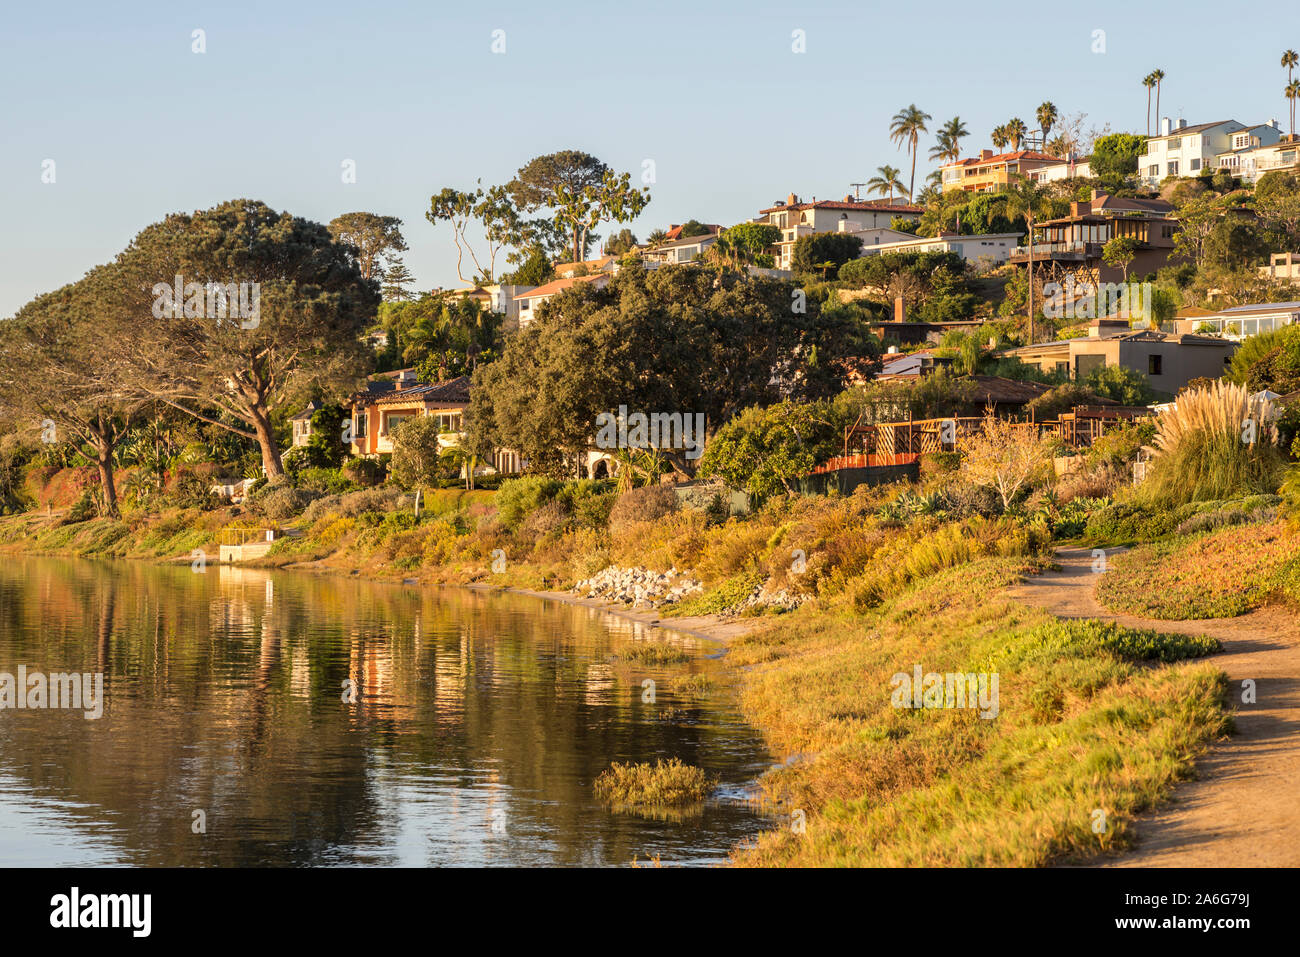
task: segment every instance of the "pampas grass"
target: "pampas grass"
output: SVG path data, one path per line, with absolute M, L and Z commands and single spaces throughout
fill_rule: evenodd
M 1218 381 L 1208 388 L 1182 393 L 1174 405 L 1159 416 L 1151 467 L 1138 495 L 1149 504 L 1168 508 L 1194 501 L 1216 500 L 1277 491 L 1282 460 L 1277 450 L 1274 424 L 1278 411 L 1270 401 L 1252 398 L 1245 388 Z M 1249 422 L 1253 422 L 1254 442 L 1247 442 Z

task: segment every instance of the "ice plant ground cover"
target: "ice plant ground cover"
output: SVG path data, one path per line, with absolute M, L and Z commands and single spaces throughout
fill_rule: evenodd
M 1097 580 L 1097 599 L 1113 611 L 1166 620 L 1235 617 L 1273 597 L 1300 603 L 1300 533 L 1280 522 L 1240 526 L 1196 536 L 1180 537 L 1139 547 L 1110 559 L 1110 568 Z

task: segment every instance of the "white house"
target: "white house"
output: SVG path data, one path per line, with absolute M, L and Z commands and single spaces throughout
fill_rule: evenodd
M 541 304 L 572 286 L 582 283 L 593 283 L 595 288 L 601 288 L 608 283 L 612 275 L 609 271 L 595 274 L 556 279 L 516 296 L 514 300 L 518 307 L 519 323 L 521 327 L 527 325 L 535 319 L 537 309 Z
M 671 240 L 660 243 L 654 247 L 643 252 L 642 257 L 647 263 L 667 265 L 689 262 L 700 258 L 707 249 L 718 241 L 719 233 L 715 231 L 710 233 Z
M 859 201 L 848 195 L 842 200 L 801 202 L 792 192 L 787 199 L 761 211 L 754 221 L 773 225 L 781 230 L 781 238 L 774 247 L 775 268 L 787 270 L 792 268 L 791 258 L 795 241 L 802 236 L 828 232 L 862 233 L 867 230 L 890 229 L 893 219 L 900 218 L 909 221 L 919 221 L 924 209 L 901 201 Z
M 1282 169 L 1295 169 L 1298 164 L 1298 149 L 1300 145 L 1296 141 L 1275 139 L 1274 134 L 1281 134 L 1276 125 L 1277 121 L 1273 119 L 1268 126 L 1251 129 L 1248 141 L 1244 135 L 1246 131 L 1233 135 L 1234 144 L 1239 140 L 1243 141 L 1243 145 L 1218 156 L 1218 167 L 1229 170 L 1232 174 L 1252 183 L 1267 172 Z
M 867 256 L 895 252 L 927 252 L 956 253 L 964 260 L 978 266 L 990 267 L 1007 262 L 1013 250 L 1017 248 L 1020 237 L 1018 233 L 967 235 L 946 233 L 936 237 L 915 237 L 864 247 L 860 255 Z
M 1218 156 L 1241 149 L 1276 143 L 1281 135 L 1280 130 L 1268 125 L 1249 127 L 1235 120 L 1218 121 L 1190 126 L 1182 119 L 1174 121 L 1167 117 L 1161 120 L 1161 134 L 1148 139 L 1145 152 L 1139 156 L 1137 173 L 1143 182 L 1154 187 L 1167 176 L 1196 177 L 1205 168 L 1218 168 Z
M 1030 180 L 1040 183 L 1046 183 L 1076 178 L 1090 178 L 1092 174 L 1090 164 L 1091 156 L 1080 159 L 1073 156 L 1058 163 L 1042 166 L 1032 170 L 1026 174 Z

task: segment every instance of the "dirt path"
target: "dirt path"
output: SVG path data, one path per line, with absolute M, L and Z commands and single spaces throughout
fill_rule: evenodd
M 1090 549 L 1064 549 L 1056 552 L 1062 571 L 1043 574 L 1011 590 L 1012 598 L 1047 609 L 1062 618 L 1094 618 L 1163 631 L 1212 635 L 1221 641 L 1225 650 L 1209 659 L 1228 673 L 1232 701 L 1237 702 L 1236 733 L 1213 746 L 1197 763 L 1198 778 L 1177 787 L 1172 803 L 1163 810 L 1142 815 L 1135 824 L 1136 847 L 1106 866 L 1141 867 L 1178 866 L 1203 867 L 1300 866 L 1300 623 L 1295 614 L 1279 607 L 1262 608 L 1236 618 L 1192 621 L 1162 621 L 1112 613 L 1097 602 L 1092 594 L 1096 578 Z M 1240 704 L 1242 681 L 1255 679 L 1257 704 Z

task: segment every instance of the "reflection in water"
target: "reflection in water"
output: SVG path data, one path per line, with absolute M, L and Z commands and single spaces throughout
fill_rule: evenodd
M 104 716 L 93 722 L 72 711 L 0 710 L 0 864 L 270 865 L 391 864 L 621 864 L 659 854 L 665 863 L 715 863 L 763 825 L 755 811 L 734 795 L 768 765 L 766 753 L 724 692 L 699 700 L 673 696 L 671 678 L 694 671 L 718 672 L 714 646 L 574 606 L 482 591 L 423 589 L 228 567 L 207 569 L 52 559 L 6 559 L 0 562 L 0 671 L 104 672 Z M 718 794 L 696 813 L 654 819 L 612 812 L 593 801 L 591 780 L 611 762 L 671 757 L 700 765 L 721 780 Z M 621 646 L 664 636 L 698 655 L 689 665 L 652 668 L 616 660 Z M 656 680 L 654 702 L 642 701 L 645 678 Z M 196 833 L 195 811 L 205 815 L 206 833 Z

